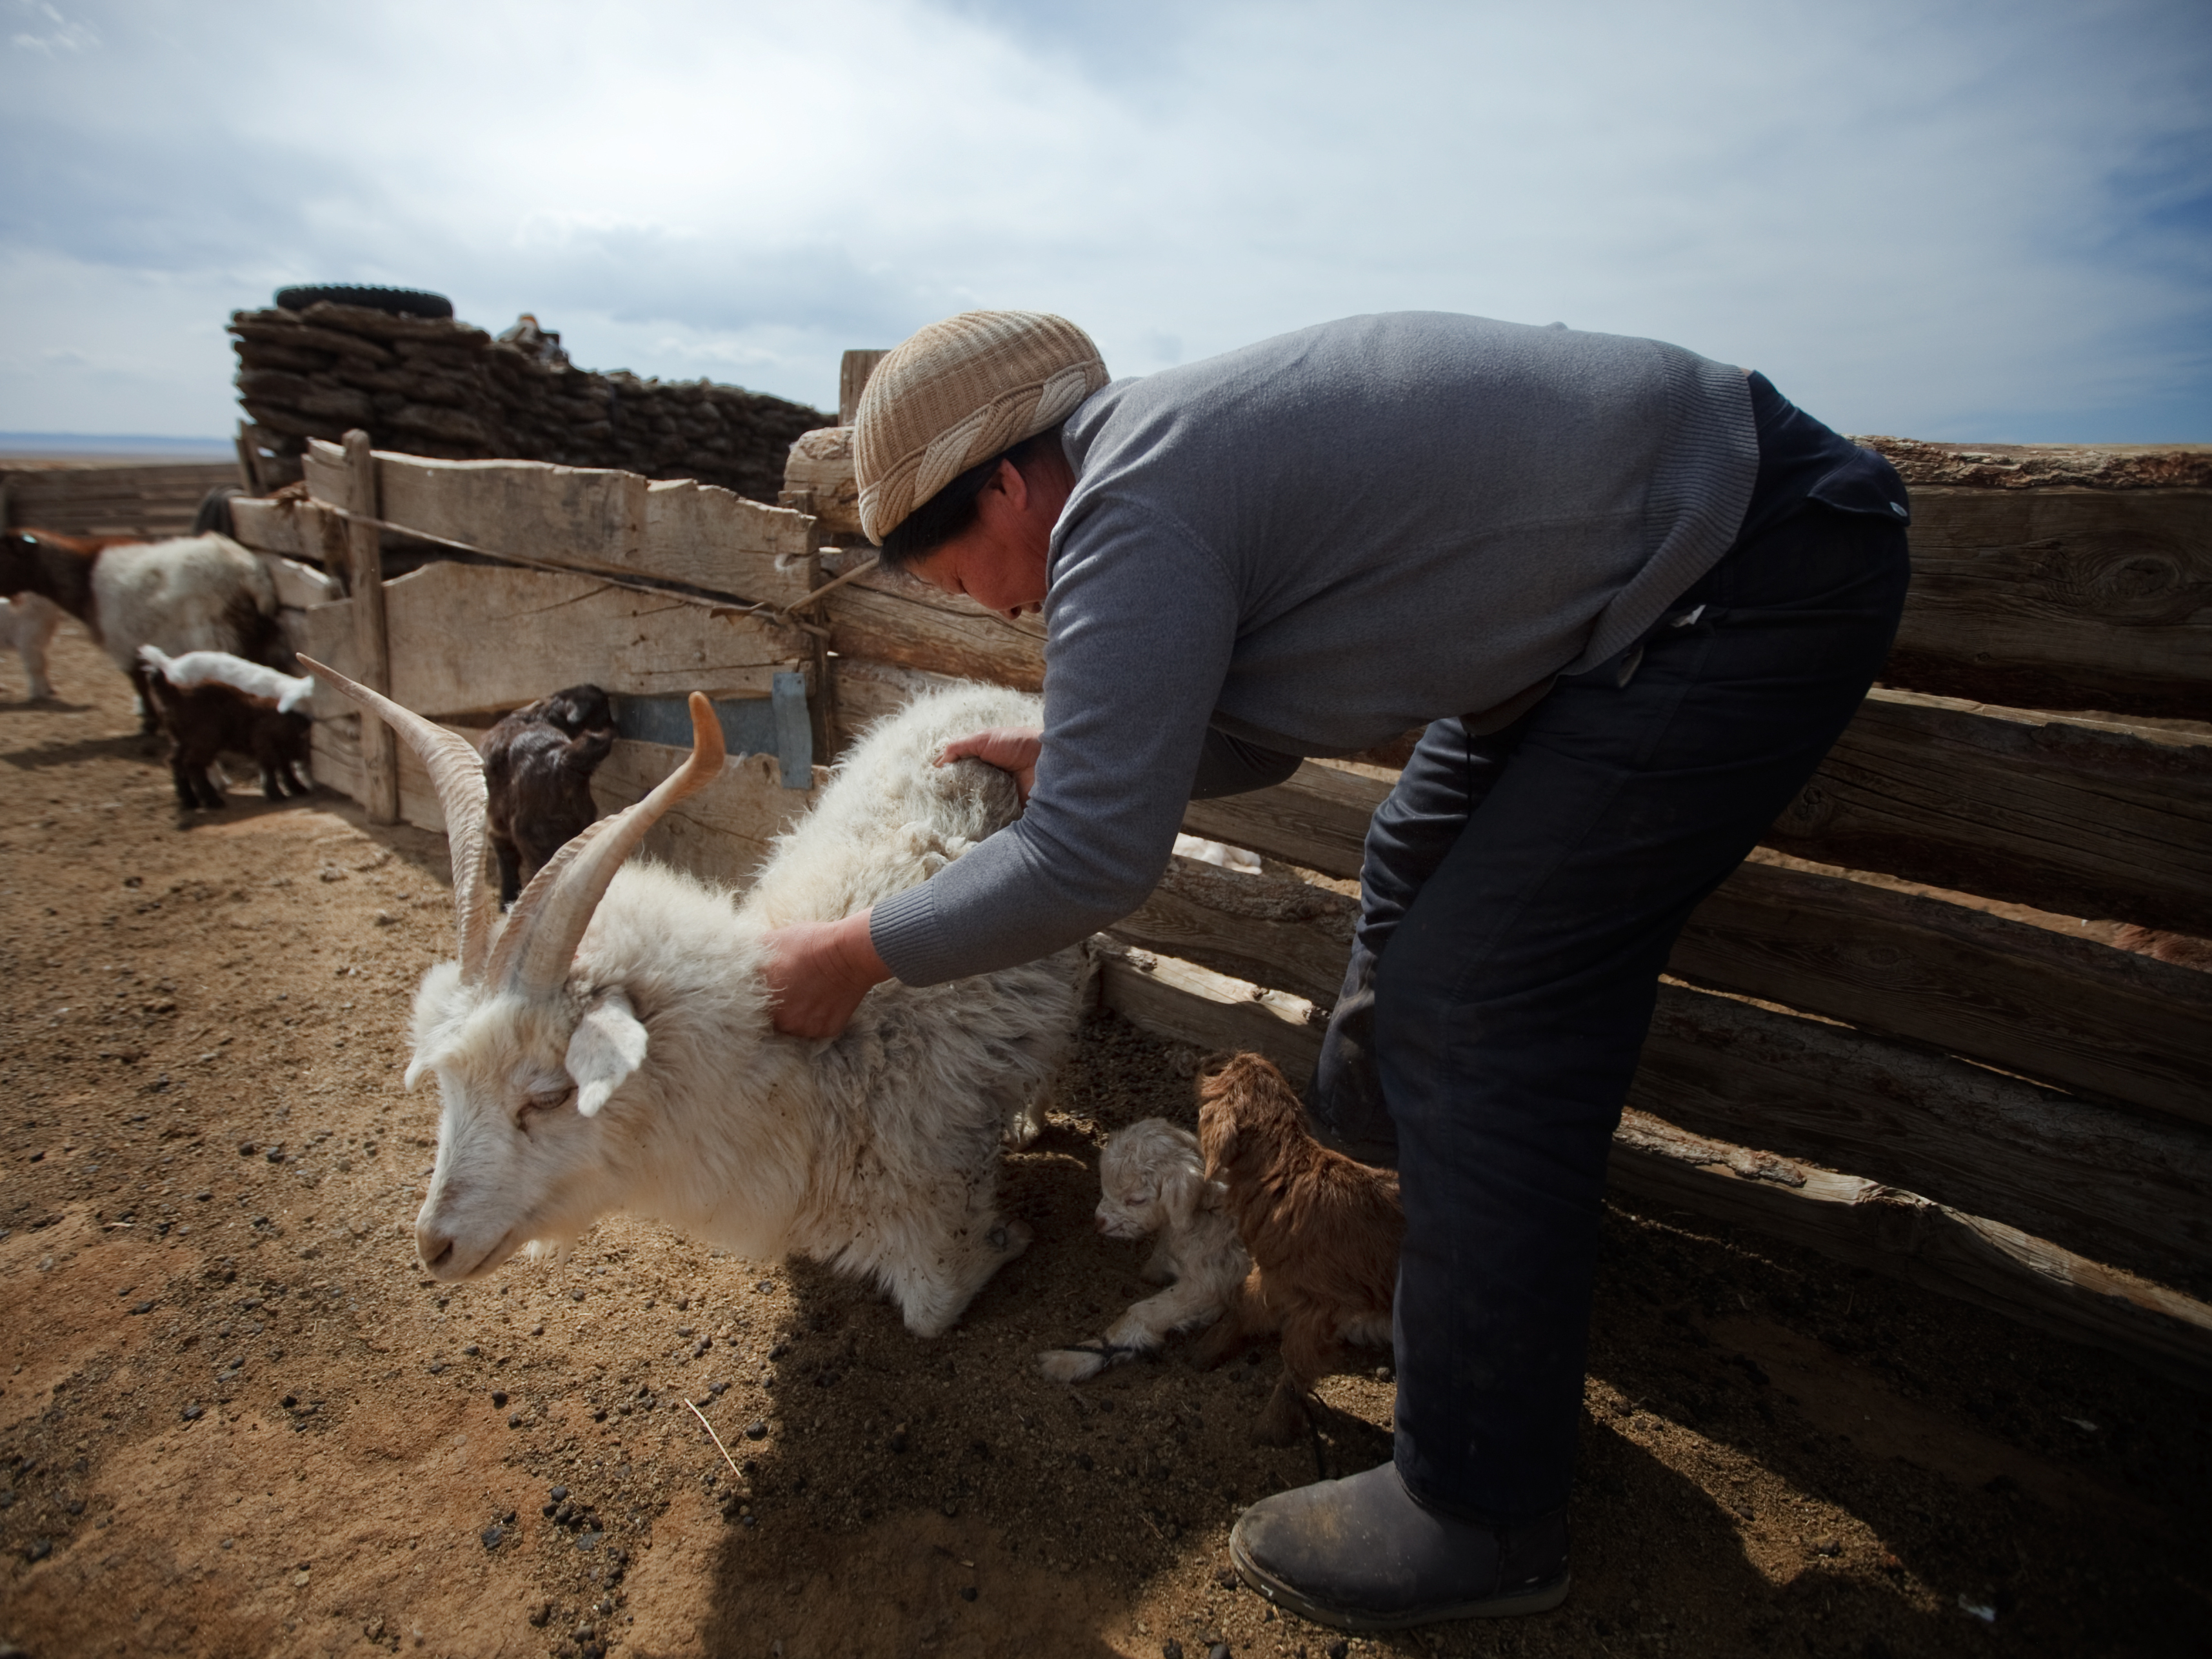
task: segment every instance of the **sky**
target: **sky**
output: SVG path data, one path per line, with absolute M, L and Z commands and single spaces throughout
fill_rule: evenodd
M 291 282 L 363 282 L 435 290 L 494 332 L 532 311 L 585 367 L 732 382 L 833 409 L 842 350 L 891 345 L 934 318 L 979 306 L 1055 310 L 1090 330 L 1115 375 L 1143 374 L 1336 315 L 1425 308 L 1658 338 L 1767 373 L 1790 399 L 1844 431 L 1982 442 L 2212 442 L 2212 6 L 2204 0 L 1554 0 L 1443 4 L 982 0 L 636 0 L 622 6 L 558 0 L 0 0 L 0 430 L 227 436 L 236 417 L 226 319 Z

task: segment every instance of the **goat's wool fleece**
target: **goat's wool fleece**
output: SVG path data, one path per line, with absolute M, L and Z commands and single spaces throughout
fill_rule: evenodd
M 1080 327 L 1056 315 L 1024 311 L 975 311 L 926 326 L 887 355 L 871 375 L 856 412 L 853 448 L 863 530 L 878 543 L 957 475 L 1062 420 L 1109 379 L 1096 346 Z
M 988 687 L 933 692 L 875 728 L 854 749 L 743 898 L 641 860 L 619 869 L 592 916 L 559 993 L 530 997 L 501 983 L 466 982 L 452 962 L 431 969 L 417 997 L 411 1078 L 434 1070 L 444 1104 L 436 1169 L 418 1228 L 428 1260 L 447 1278 L 478 1276 L 526 1244 L 557 1247 L 612 1211 L 656 1217 L 750 1259 L 800 1253 L 889 1290 L 916 1335 L 942 1333 L 1029 1235 L 995 1210 L 1000 1137 L 1029 1122 L 1071 1045 L 1077 1018 L 1077 964 L 1072 955 L 923 990 L 884 985 L 864 998 L 845 1033 L 824 1042 L 790 1038 L 773 1029 L 763 975 L 767 928 L 782 919 L 828 919 L 925 880 L 1018 813 L 1012 780 L 976 761 L 933 765 L 944 741 L 983 725 L 1036 718 L 1035 700 Z
M 315 687 L 312 678 L 289 675 L 221 650 L 193 650 L 172 658 L 151 643 L 140 646 L 139 657 L 149 667 L 161 673 L 170 684 L 184 690 L 208 685 L 222 685 L 250 698 L 273 704 L 282 713 L 302 711 L 312 699 Z
M 199 650 L 234 651 L 251 637 L 256 619 L 274 617 L 278 607 L 274 580 L 259 559 L 231 539 L 211 533 L 202 536 L 104 548 L 93 568 L 93 587 L 97 622 L 104 647 L 126 674 L 140 667 L 137 654 L 139 645 L 151 643 L 173 654 Z
M 743 902 L 744 913 L 772 927 L 802 920 L 835 920 L 867 908 L 933 875 L 986 838 L 1015 820 L 1021 810 L 1018 792 L 1009 774 L 971 759 L 940 768 L 934 759 L 947 742 L 997 725 L 1036 727 L 1042 719 L 1042 700 L 1033 694 L 972 684 L 935 692 L 872 727 L 842 763 L 803 823 L 782 836 Z

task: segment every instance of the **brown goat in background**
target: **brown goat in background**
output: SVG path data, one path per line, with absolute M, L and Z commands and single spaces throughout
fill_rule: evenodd
M 507 714 L 485 734 L 479 745 L 487 787 L 488 838 L 497 863 L 501 905 L 514 903 L 526 873 L 533 873 L 599 816 L 590 778 L 611 751 L 617 735 L 609 696 L 597 685 L 583 684 L 563 689 Z
M 1279 1331 L 1284 1374 L 1255 1429 L 1261 1443 L 1288 1444 L 1307 1422 L 1305 1400 L 1320 1377 L 1343 1369 L 1347 1346 L 1389 1346 L 1397 1265 L 1404 1224 L 1395 1172 L 1371 1168 L 1320 1145 L 1304 1128 L 1302 1101 L 1276 1066 L 1261 1055 L 1237 1054 L 1201 1082 L 1199 1136 L 1208 1178 L 1225 1184 L 1226 1206 L 1254 1265 L 1227 1311 L 1200 1341 L 1194 1357 L 1200 1366 L 1217 1365 L 1260 1336 Z

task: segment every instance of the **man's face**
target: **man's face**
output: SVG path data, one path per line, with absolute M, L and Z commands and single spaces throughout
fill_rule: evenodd
M 1041 610 L 1047 587 L 1044 550 L 1039 546 L 1032 556 L 1028 549 L 990 535 L 987 526 L 980 521 L 962 535 L 944 544 L 926 557 L 910 561 L 906 568 L 922 580 L 947 593 L 967 595 L 984 607 L 1012 618 Z
M 923 557 L 909 561 L 906 568 L 921 579 L 947 593 L 967 595 L 983 607 L 1012 619 L 1040 609 L 1048 588 L 1047 561 L 1051 534 L 1072 482 L 1063 467 L 1041 472 L 1034 481 L 1009 460 L 976 497 L 976 519 L 967 530 Z

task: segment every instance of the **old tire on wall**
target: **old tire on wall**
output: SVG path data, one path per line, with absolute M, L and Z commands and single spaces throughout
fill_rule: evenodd
M 450 320 L 453 315 L 453 305 L 446 296 L 421 290 L 363 285 L 320 284 L 285 287 L 277 290 L 274 297 L 277 308 L 296 312 L 323 302 L 383 311 L 389 314 L 435 320 Z

